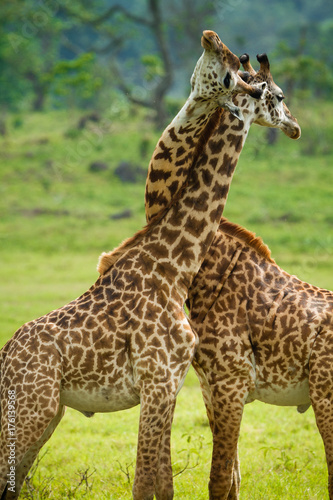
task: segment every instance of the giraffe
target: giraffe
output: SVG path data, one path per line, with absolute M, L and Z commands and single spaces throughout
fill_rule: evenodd
M 266 53 L 256 57 L 261 64 L 259 71 L 255 72 L 250 63 L 248 54 L 244 54 L 240 59 L 247 74 L 249 83 L 254 84 L 265 82 L 266 86 L 264 97 L 259 100 L 254 100 L 248 95 L 239 94 L 234 96 L 233 102 L 239 109 L 244 119 L 236 121 L 235 116 L 228 110 L 221 110 L 218 125 L 212 131 L 211 136 L 207 143 L 206 147 L 198 161 L 198 164 L 216 163 L 224 174 L 224 188 L 220 198 L 224 208 L 232 176 L 252 122 L 264 126 L 280 128 L 289 138 L 298 139 L 301 132 L 297 121 L 291 114 L 287 107 L 283 102 L 284 96 L 282 91 L 275 83 L 271 74 L 269 61 Z M 154 154 L 149 166 L 146 188 L 146 215 L 148 222 L 160 208 L 160 203 L 156 203 L 156 198 L 149 196 L 153 189 L 149 186 L 152 182 L 151 172 L 154 172 L 154 177 L 159 179 L 160 200 L 169 200 L 171 195 L 168 185 L 173 185 L 174 180 L 178 181 L 178 170 L 181 169 L 181 175 L 185 175 L 183 171 L 184 167 L 168 161 L 155 161 Z M 240 479 L 238 467 L 238 456 L 230 465 L 234 472 L 232 480 L 229 499 L 238 498 L 238 492 Z M 211 498 L 215 498 L 213 491 L 219 480 L 215 465 L 219 461 L 215 458 L 219 452 L 218 447 L 214 442 L 210 486 Z M 200 379 L 201 373 L 199 369 L 201 348 L 200 344 L 193 365 Z M 205 400 L 212 431 L 214 437 L 214 429 L 211 406 Z M 201 332 L 196 322 L 193 326 L 194 330 L 199 332 L 199 341 Z M 163 174 L 164 170 L 166 180 L 165 187 L 163 192 Z M 190 288 L 192 294 L 196 294 L 193 283 Z M 209 291 L 202 290 L 202 295 L 209 295 Z M 210 256 L 211 250 L 207 250 Z M 190 310 L 190 318 L 193 318 Z
M 171 500 L 173 496 L 172 476 L 169 459 L 164 460 L 169 448 L 169 436 L 176 396 L 191 364 L 197 344 L 197 336 L 192 330 L 183 309 L 190 285 L 218 228 L 221 215 L 221 173 L 214 165 L 199 167 L 194 160 L 186 182 L 173 201 L 146 226 L 112 252 L 101 254 L 98 268 L 100 276 L 90 289 L 68 304 L 22 326 L 0 351 L 1 382 L 0 493 L 2 499 L 17 499 L 25 477 L 41 447 L 48 440 L 63 416 L 65 406 L 71 407 L 90 417 L 97 412 L 119 411 L 140 404 L 140 415 L 135 478 L 133 486 L 133 500 L 152 500 L 155 493 L 157 500 Z M 196 72 L 196 79 L 207 78 L 203 91 L 206 99 L 211 86 L 211 98 L 216 100 L 217 109 L 236 89 L 236 76 L 227 79 L 228 93 L 221 77 L 225 79 L 225 66 L 230 67 L 230 74 L 236 75 L 240 65 L 238 58 L 230 52 L 228 60 L 222 64 L 225 49 L 215 32 L 205 32 L 203 36 L 204 54 L 199 60 L 201 72 Z M 198 153 L 204 145 L 215 122 L 210 119 L 198 143 Z M 246 92 L 257 93 L 256 87 L 248 86 Z M 207 176 L 213 181 L 209 186 L 204 181 Z M 219 109 L 211 116 L 219 117 Z M 11 424 L 15 416 L 15 429 Z
M 333 500 L 333 440 L 332 436 L 333 414 L 332 362 L 333 358 L 333 292 L 308 284 L 282 270 L 271 257 L 268 247 L 252 233 L 223 218 L 208 253 L 190 288 L 187 302 L 190 310 L 191 325 L 199 335 L 200 343 L 193 363 L 199 377 L 213 433 L 214 448 L 210 487 L 210 500 L 220 500 L 228 498 L 231 481 L 232 467 L 237 451 L 237 444 L 244 404 L 257 400 L 278 406 L 296 406 L 301 414 L 312 404 L 318 428 L 324 441 L 329 477 L 329 499 Z

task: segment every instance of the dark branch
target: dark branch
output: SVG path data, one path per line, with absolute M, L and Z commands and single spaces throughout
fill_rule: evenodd
M 140 99 L 134 96 L 133 96 L 131 88 L 126 84 L 125 80 L 122 75 L 117 66 L 116 62 L 114 61 L 112 66 L 112 70 L 117 80 L 118 86 L 119 88 L 127 98 L 128 100 L 134 104 L 137 104 L 147 108 L 154 108 L 154 105 L 152 101 L 148 99 L 147 100 L 143 99 Z
M 149 0 L 149 6 L 153 16 L 152 30 L 155 36 L 164 66 L 164 76 L 157 87 L 157 93 L 158 97 L 163 97 L 165 93 L 169 88 L 172 83 L 172 72 L 172 65 L 164 34 L 162 18 L 160 10 L 160 4 L 159 0 Z
M 99 54 L 109 54 L 112 52 L 114 54 L 122 48 L 123 44 L 123 37 L 119 36 L 109 40 L 103 47 L 94 46 L 91 48 L 91 52 L 92 51 Z
M 76 11 L 71 9 L 67 6 L 63 7 L 63 8 L 68 15 L 78 18 L 82 22 L 94 26 L 98 26 L 111 18 L 116 14 L 120 12 L 128 19 L 136 23 L 147 26 L 151 28 L 153 23 L 143 17 L 138 16 L 128 11 L 120 5 L 116 5 L 111 7 L 102 14 L 96 18 L 92 18 L 88 16 L 83 15 Z

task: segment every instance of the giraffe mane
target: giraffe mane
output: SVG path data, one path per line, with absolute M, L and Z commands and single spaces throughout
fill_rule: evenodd
M 194 170 L 196 163 L 209 139 L 218 123 L 219 123 L 220 117 L 223 111 L 221 107 L 217 109 L 210 118 L 203 131 L 201 134 L 194 152 L 192 163 L 188 171 L 187 178 L 183 185 L 178 192 L 163 209 L 152 218 L 142 229 L 138 231 L 132 236 L 126 239 L 116 248 L 109 252 L 104 252 L 100 255 L 97 270 L 101 275 L 105 274 L 118 260 L 124 253 L 137 245 L 164 217 L 170 209 L 181 197 L 189 181 L 192 170 Z
M 254 233 L 235 223 L 231 222 L 225 218 L 222 218 L 219 226 L 219 230 L 229 235 L 230 236 L 235 237 L 246 243 L 248 245 L 256 250 L 262 256 L 270 262 L 275 263 L 274 259 L 271 256 L 271 252 L 269 248 L 263 241 L 261 237 L 257 237 Z

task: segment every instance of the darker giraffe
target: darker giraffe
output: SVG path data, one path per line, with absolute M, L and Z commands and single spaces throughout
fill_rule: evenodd
M 169 438 L 175 400 L 192 361 L 197 343 L 197 336 L 192 332 L 183 308 L 190 284 L 197 272 L 218 228 L 222 210 L 223 174 L 217 165 L 197 165 L 194 160 L 186 182 L 171 204 L 143 229 L 112 252 L 101 256 L 99 266 L 101 275 L 93 286 L 80 297 L 61 308 L 22 326 L 1 350 L 1 386 L 0 491 L 3 499 L 17 499 L 23 482 L 39 450 L 48 439 L 63 416 L 65 406 L 69 406 L 89 416 L 96 412 L 108 412 L 122 410 L 141 403 L 135 480 L 133 487 L 134 500 L 152 500 L 155 493 L 157 500 L 169 500 L 173 498 L 173 490 L 170 458 L 164 459 L 169 452 Z M 230 52 L 227 63 L 234 78 L 227 79 L 228 86 L 223 83 L 226 77 L 226 66 L 222 64 L 225 47 L 214 32 L 205 32 L 203 38 L 204 52 L 195 73 L 196 82 L 206 80 L 202 91 L 205 99 L 215 100 L 217 108 L 227 100 L 229 93 L 235 91 L 239 59 Z M 9 394 L 15 394 L 15 490 L 8 488 L 9 458 L 8 440 L 12 438 L 8 424 Z M 201 136 L 198 146 L 198 155 L 216 122 L 210 121 Z M 246 86 L 247 92 L 256 93 L 256 87 Z
M 220 226 L 204 262 L 189 291 L 188 304 L 190 311 L 190 323 L 199 336 L 200 342 L 193 364 L 199 377 L 213 435 L 213 455 L 210 486 L 210 500 L 227 500 L 231 485 L 233 465 L 237 455 L 237 444 L 244 404 L 257 400 L 276 405 L 297 407 L 302 414 L 312 403 L 318 427 L 324 442 L 329 476 L 329 498 L 333 500 L 333 435 L 332 431 L 333 421 L 333 293 L 308 284 L 282 270 L 272 259 L 269 251 L 260 238 L 239 226 L 222 219 Z

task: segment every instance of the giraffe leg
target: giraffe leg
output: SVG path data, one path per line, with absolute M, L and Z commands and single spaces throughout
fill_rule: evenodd
M 317 426 L 323 440 L 325 450 L 328 473 L 328 487 L 329 499 L 333 500 L 333 391 L 332 380 L 333 374 L 331 370 L 333 354 L 333 344 L 330 337 L 322 333 L 316 339 L 310 359 L 309 366 L 310 370 L 309 379 L 310 396 L 316 420 Z
M 25 477 L 34 459 L 40 448 L 50 436 L 63 414 L 59 407 L 59 377 L 60 367 L 55 366 L 50 375 L 41 365 L 35 365 L 35 372 L 30 372 L 24 377 L 25 372 L 21 375 L 14 373 L 18 366 L 8 360 L 6 374 L 2 373 L 1 402 L 1 425 L 2 431 L 0 437 L 0 495 L 7 500 L 18 498 Z
M 213 447 L 217 448 L 218 446 L 216 439 L 214 441 L 214 436 L 216 432 L 215 420 L 217 416 L 216 412 L 214 410 L 214 400 L 212 400 L 212 394 L 211 387 L 207 379 L 205 372 L 197 362 L 193 361 L 193 366 L 199 379 L 203 398 L 210 426 L 213 436 Z M 241 481 L 239 460 L 237 446 L 236 447 L 236 451 L 233 468 L 232 469 L 232 482 L 230 490 L 227 497 L 227 500 L 239 500 L 240 481 Z M 212 466 L 215 470 L 216 452 L 213 451 Z M 214 487 L 210 485 L 210 489 L 214 489 Z M 214 476 L 211 481 L 215 481 Z M 221 498 L 217 496 L 216 498 Z M 220 422 L 221 418 L 219 418 Z
M 160 446 L 156 484 L 156 488 L 155 495 L 157 500 L 172 500 L 174 495 L 173 484 L 173 477 L 171 461 L 171 446 L 170 446 L 172 422 L 173 418 L 176 401 L 175 400 L 173 406 L 169 414 L 168 420 L 163 433 Z
M 23 443 L 18 439 L 11 438 L 8 433 L 3 431 L 0 438 L 0 490 L 2 494 L 1 498 L 8 500 L 13 500 L 18 498 L 21 489 L 25 478 L 32 464 L 41 448 L 49 438 L 63 415 L 63 407 L 61 407 L 55 416 L 45 423 L 44 415 L 36 415 L 34 425 L 25 425 Z M 20 434 L 21 426 L 18 424 L 15 430 Z
M 225 380 L 221 384 L 217 384 L 212 387 L 212 403 L 214 411 L 213 446 L 212 461 L 209 485 L 209 496 L 210 500 L 231 500 L 238 499 L 240 483 L 239 466 L 237 446 L 244 404 L 243 398 L 239 398 L 235 396 L 234 387 Z
M 196 335 L 191 329 L 183 310 L 170 305 L 160 324 L 153 330 L 160 344 L 163 340 L 166 349 L 161 359 L 153 336 L 150 350 L 146 349 L 149 355 L 132 357 L 133 371 L 135 375 L 135 390 L 140 396 L 140 414 L 135 479 L 133 485 L 133 500 L 153 500 L 157 485 L 158 489 L 159 500 L 167 500 L 172 498 L 171 469 L 170 457 L 168 459 L 164 471 L 169 479 L 165 481 L 163 474 L 163 467 L 158 477 L 159 462 L 166 451 L 170 449 L 170 432 L 177 393 L 180 389 L 192 362 L 198 339 Z M 164 450 L 160 456 L 161 443 Z M 165 430 L 166 436 L 162 439 Z
M 240 487 L 241 480 L 240 467 L 239 457 L 238 453 L 238 449 L 237 449 L 234 463 L 232 481 L 232 485 L 228 496 L 228 500 L 237 500 L 239 499 Z
M 192 365 L 200 382 L 200 386 L 203 398 L 210 427 L 210 428 L 213 433 L 214 425 L 214 411 L 211 398 L 211 389 L 204 371 L 194 358 Z
M 333 433 L 333 399 L 329 400 L 323 400 L 313 403 L 313 407 L 316 419 L 317 426 L 322 437 L 325 449 L 326 458 L 328 473 L 328 487 L 329 499 L 333 500 L 333 439 L 332 441 Z
M 150 384 L 146 382 L 141 389 L 140 398 L 140 417 L 136 469 L 135 478 L 133 486 L 133 500 L 153 500 L 156 485 L 157 473 L 159 462 L 159 451 L 164 431 L 171 423 L 173 415 L 175 396 L 172 392 L 167 390 L 167 385 L 156 387 L 156 384 Z M 159 496 L 159 500 L 169 499 L 173 497 L 167 496 Z M 161 488 L 161 476 L 159 487 Z
M 18 490 L 20 490 L 26 477 L 40 450 L 43 446 L 49 439 L 53 433 L 57 426 L 61 420 L 65 412 L 65 406 L 60 405 L 58 413 L 55 416 L 51 421 L 41 437 L 35 444 L 30 447 L 28 451 L 19 465 L 17 469 L 16 479 L 17 485 Z

